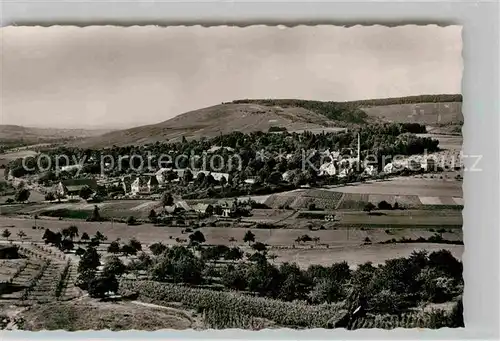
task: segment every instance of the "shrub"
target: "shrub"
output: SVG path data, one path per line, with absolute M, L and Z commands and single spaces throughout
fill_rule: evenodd
M 135 217 L 133 216 L 129 216 L 126 221 L 127 225 L 131 225 L 129 226 L 136 225 L 137 223 L 137 221 Z
M 380 313 L 395 314 L 399 314 L 408 308 L 408 304 L 404 300 L 401 295 L 386 289 L 385 289 L 372 296 L 369 300 L 369 306 L 371 310 Z
M 257 242 L 252 245 L 252 247 L 253 249 L 260 252 L 260 251 L 264 251 L 268 249 L 267 248 L 265 244 L 260 242 Z
M 118 290 L 119 284 L 115 276 L 103 276 L 95 278 L 90 281 L 88 285 L 88 292 L 90 297 L 97 298 L 104 298 L 108 292 L 116 293 Z
M 226 267 L 222 274 L 222 282 L 224 286 L 230 289 L 239 290 L 245 290 L 247 286 L 247 281 L 246 274 L 245 270 L 240 267 L 236 268 L 230 265 Z
M 165 245 L 160 242 L 156 243 L 155 243 L 149 246 L 150 249 L 153 254 L 153 255 L 157 256 L 163 253 L 167 248 Z M 170 237 L 172 237 L 171 235 Z
M 332 317 L 345 314 L 344 310 L 340 309 L 339 305 L 310 305 L 302 303 L 295 303 L 265 298 L 246 296 L 228 292 L 220 292 L 204 289 L 190 288 L 176 285 L 146 281 L 121 281 L 120 288 L 124 293 L 131 292 L 137 292 L 142 297 L 153 303 L 160 304 L 168 302 L 180 302 L 188 307 L 201 311 L 212 309 L 217 306 L 229 311 L 238 311 L 242 314 L 250 316 L 265 318 L 275 322 L 280 325 L 287 326 L 317 328 L 326 328 L 328 322 Z

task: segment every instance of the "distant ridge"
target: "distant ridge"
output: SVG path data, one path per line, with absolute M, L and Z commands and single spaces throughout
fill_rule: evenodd
M 65 139 L 84 138 L 101 135 L 104 133 L 109 132 L 109 130 L 99 129 L 92 130 L 88 129 L 70 129 L 48 128 L 29 127 L 16 125 L 0 125 L 0 143 L 20 142 L 27 143 L 45 143 Z

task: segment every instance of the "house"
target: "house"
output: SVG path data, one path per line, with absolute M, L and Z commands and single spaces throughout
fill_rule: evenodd
M 421 165 L 424 170 L 429 171 L 436 171 L 437 169 L 436 164 L 436 160 L 433 158 L 427 158 Z
M 328 149 L 327 149 L 319 154 L 323 157 L 329 157 L 331 161 L 339 160 L 340 158 L 340 152 L 338 151 L 331 151 Z
M 84 167 L 80 164 L 74 164 L 76 165 L 71 165 L 63 166 L 61 167 L 61 171 L 65 171 L 67 172 L 75 170 L 79 170 L 83 168 Z
M 197 172 L 196 171 L 195 178 L 201 173 L 204 173 L 205 175 L 206 176 L 210 174 L 216 181 L 220 182 L 220 180 L 224 177 L 227 183 L 228 180 L 229 182 L 229 174 L 227 173 L 212 172 L 203 170 L 201 170 Z
M 395 170 L 395 168 L 393 164 L 391 163 L 387 163 L 389 164 L 385 165 L 383 169 L 384 173 L 389 174 L 393 173 Z
M 284 181 L 289 181 L 291 175 L 291 171 L 285 171 L 282 175 L 283 182 Z
M 184 176 L 185 171 L 189 169 L 190 168 L 180 169 L 166 168 L 162 168 L 159 170 L 154 174 L 160 186 L 167 182 L 167 176 L 168 172 L 172 171 L 176 173 L 177 173 L 177 180 L 183 178 Z M 194 173 L 192 172 L 194 177 L 195 177 Z
M 373 176 L 377 175 L 377 168 L 375 166 L 371 165 L 367 165 L 364 170 L 364 174 L 368 175 L 369 176 Z
M 222 217 L 228 218 L 232 216 L 232 212 L 234 211 L 235 207 L 230 207 L 229 206 L 227 201 L 220 200 L 216 205 L 215 205 L 213 210 L 214 214 L 214 215 Z M 234 202 L 233 205 L 234 206 Z
M 135 195 L 142 193 L 149 193 L 149 189 L 147 180 L 144 176 L 139 176 L 134 179 L 134 180 L 131 185 L 131 193 Z
M 341 170 L 338 175 L 339 178 L 343 178 L 348 176 L 350 172 L 350 169 L 349 168 L 345 168 Z
M 64 180 L 55 185 L 54 192 L 58 195 L 62 197 L 69 196 L 75 196 L 79 195 L 81 189 L 85 187 L 89 187 L 92 191 L 96 191 L 98 187 L 97 183 L 95 179 L 70 179 L 68 180 Z
M 186 211 L 190 211 L 193 210 L 187 202 L 183 200 L 182 200 L 175 202 L 175 206 L 182 209 Z
M 333 162 L 327 162 L 329 163 L 325 163 L 320 166 L 319 173 L 318 173 L 320 176 L 327 175 L 331 176 L 336 175 L 337 172 L 335 166 Z
M 166 182 L 166 178 L 167 172 L 171 171 L 173 169 L 171 168 L 160 168 L 155 174 L 155 176 L 159 184 L 163 184 Z
M 245 182 L 243 183 L 250 184 L 255 184 L 257 181 L 257 177 L 249 177 L 243 181 Z
M 125 194 L 131 193 L 132 191 L 132 187 L 131 187 L 133 180 L 131 176 L 126 176 L 122 178 L 122 186 Z
M 232 209 L 226 206 L 216 205 L 214 208 L 214 215 L 221 217 L 228 218 L 232 217 Z
M 164 208 L 165 212 L 172 215 L 173 214 L 177 213 L 181 211 L 183 211 L 183 209 L 178 207 L 175 204 L 170 206 L 165 206 Z
M 98 186 L 101 186 L 107 188 L 118 187 L 122 185 L 122 180 L 118 179 L 107 179 L 103 180 L 98 180 L 97 182 Z
M 155 175 L 150 175 L 147 183 L 148 189 L 150 193 L 156 191 L 159 187 L 159 183 Z
M 234 150 L 233 148 L 229 147 L 213 146 L 211 148 L 207 150 L 207 153 L 212 154 L 210 153 L 214 153 L 220 150 L 220 149 L 224 149 L 229 152 L 233 152 Z
M 422 167 L 421 163 L 415 160 L 411 159 L 408 162 L 408 169 L 412 171 L 419 171 Z
M 145 175 L 137 176 L 132 182 L 130 186 L 130 192 L 135 195 L 140 194 L 149 194 L 155 191 L 159 188 L 159 184 L 157 178 L 155 174 Z M 128 186 L 125 183 L 124 181 L 124 186 Z M 127 190 L 126 193 L 129 193 Z

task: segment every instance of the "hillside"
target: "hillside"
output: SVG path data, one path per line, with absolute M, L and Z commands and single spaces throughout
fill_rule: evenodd
M 114 145 L 120 146 L 128 144 L 144 144 L 167 140 L 179 140 L 184 136 L 188 138 L 211 137 L 236 131 L 247 133 L 258 131 L 267 131 L 274 126 L 284 127 L 288 130 L 313 129 L 334 126 L 335 122 L 318 113 L 299 107 L 292 107 L 286 108 L 256 104 L 246 104 L 226 103 L 185 113 L 163 122 L 157 124 L 137 127 L 109 133 L 93 138 L 89 138 L 80 145 L 88 147 L 102 147 Z
M 385 121 L 407 123 L 419 123 L 429 125 L 456 124 L 460 124 L 463 122 L 462 103 L 458 102 L 450 102 L 446 103 L 427 103 L 405 104 L 396 104 L 384 106 L 378 106 L 366 107 L 360 108 L 370 116 L 377 117 Z
M 237 131 L 245 133 L 256 131 L 268 131 L 270 127 L 283 127 L 290 131 L 300 131 L 307 130 L 320 132 L 333 127 L 343 127 L 379 121 L 417 123 L 422 123 L 433 127 L 445 125 L 460 126 L 464 120 L 461 111 L 462 95 L 424 95 L 407 97 L 343 102 L 327 102 L 290 99 L 250 99 L 238 100 L 188 112 L 161 123 L 112 132 L 100 136 L 89 138 L 78 144 L 84 147 L 105 147 L 114 145 L 121 146 L 131 144 L 145 144 L 168 140 L 180 140 L 183 136 L 189 138 L 212 137 Z
M 93 136 L 97 136 L 109 131 L 110 130 L 97 130 L 75 129 L 65 129 L 43 128 L 27 127 L 15 125 L 0 125 L 0 144 L 10 145 L 14 143 L 31 144 L 44 143 L 62 140 L 64 139 L 85 138 Z

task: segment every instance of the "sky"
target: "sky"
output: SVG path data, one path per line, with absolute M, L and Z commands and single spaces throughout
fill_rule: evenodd
M 296 98 L 312 100 L 341 101 L 425 94 L 461 93 L 462 63 L 461 26 L 403 26 L 390 28 L 382 26 L 356 26 L 348 28 L 324 25 L 320 26 L 274 27 L 263 26 L 237 27 L 209 27 L 194 26 L 158 27 L 154 26 L 132 27 L 94 26 L 81 28 L 70 26 L 32 27 L 7 27 L 0 29 L 0 124 L 61 128 L 122 128 L 161 122 L 185 112 L 237 99 L 254 98 Z

